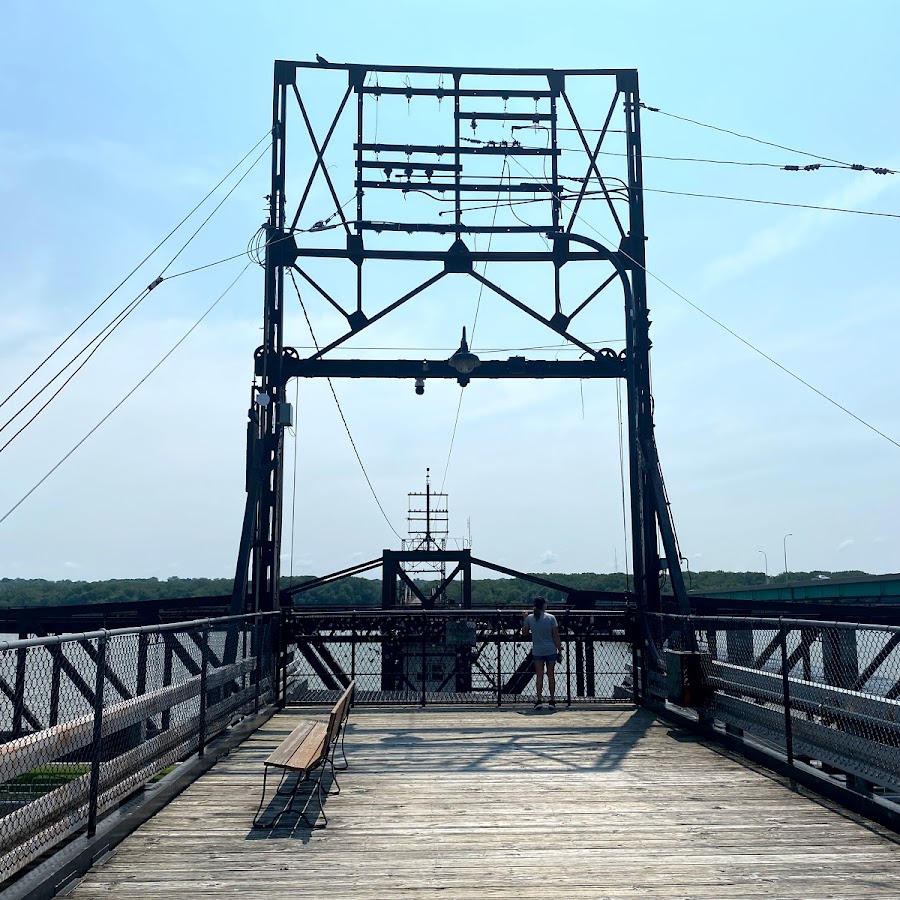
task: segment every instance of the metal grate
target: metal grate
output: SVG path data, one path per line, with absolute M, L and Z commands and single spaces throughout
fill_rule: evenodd
M 535 700 L 535 682 L 530 641 L 520 637 L 521 615 L 511 611 L 483 610 L 434 610 L 335 614 L 294 614 L 287 627 L 293 664 L 288 697 L 299 701 L 332 703 L 344 685 L 354 678 L 357 685 L 357 702 L 415 704 L 505 704 Z M 580 611 L 557 612 L 564 653 L 556 671 L 556 700 L 567 702 L 633 701 L 631 628 L 624 615 Z

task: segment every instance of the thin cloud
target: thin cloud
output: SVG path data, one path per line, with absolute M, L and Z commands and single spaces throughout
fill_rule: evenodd
M 744 246 L 735 252 L 713 261 L 706 270 L 705 286 L 707 290 L 719 287 L 723 284 L 741 277 L 749 272 L 788 254 L 810 241 L 819 233 L 829 227 L 834 227 L 841 218 L 841 214 L 827 211 L 805 210 L 790 214 L 774 225 L 757 232 L 749 237 Z M 895 179 L 874 177 L 869 173 L 863 173 L 844 189 L 832 192 L 824 197 L 819 205 L 836 207 L 855 208 L 870 202 L 895 186 Z
M 852 538 L 843 540 L 837 547 L 836 550 L 840 552 L 846 549 L 855 544 L 856 544 L 856 540 Z

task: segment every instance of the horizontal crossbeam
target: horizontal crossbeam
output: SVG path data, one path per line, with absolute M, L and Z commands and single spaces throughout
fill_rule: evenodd
M 446 172 L 458 172 L 462 171 L 462 166 L 451 163 L 430 162 L 414 162 L 399 160 L 364 160 L 356 162 L 356 168 L 372 168 L 391 171 L 396 170 L 402 171 L 409 170 L 416 170 Z
M 561 233 L 561 228 L 554 228 L 548 225 L 486 226 L 467 226 L 461 223 L 458 225 L 454 223 L 443 224 L 404 222 L 389 222 L 367 221 L 363 220 L 350 223 L 359 231 L 392 232 L 431 232 L 445 234 L 460 232 L 481 234 L 496 233 L 508 234 L 517 233 L 543 233 L 549 235 L 553 233 Z
M 455 75 L 461 76 L 472 75 L 493 75 L 515 77 L 540 76 L 544 77 L 565 76 L 619 76 L 623 74 L 636 74 L 637 69 L 564 69 L 530 68 L 466 67 L 413 65 L 379 65 L 356 63 L 340 63 L 309 61 L 294 61 L 276 60 L 277 69 L 316 69 L 353 71 L 361 73 L 371 72 L 384 73 L 417 73 Z
M 430 181 L 382 181 L 358 180 L 354 183 L 356 188 L 369 189 L 388 189 L 408 191 L 420 190 L 427 190 L 437 192 L 464 192 L 517 193 L 546 194 L 545 200 L 550 200 L 553 196 L 553 185 L 549 182 L 520 183 L 498 182 L 468 183 L 442 183 Z
M 485 155 L 560 156 L 562 151 L 558 148 L 525 147 L 509 143 L 505 144 L 470 145 L 461 146 L 451 145 L 421 145 L 399 144 L 355 143 L 353 147 L 354 151 L 375 152 L 398 152 L 406 154 L 419 153 L 433 154 L 438 156 L 458 154 L 463 155 Z
M 527 113 L 487 112 L 461 111 L 455 115 L 460 120 L 470 120 L 474 121 L 483 120 L 506 121 L 504 120 L 523 121 L 556 121 L 556 115 L 549 113 Z
M 461 374 L 445 360 L 381 360 L 297 359 L 287 356 L 283 359 L 282 370 L 285 378 L 303 377 L 352 378 L 415 378 L 459 379 Z M 557 378 L 580 379 L 625 377 L 626 361 L 610 349 L 609 355 L 602 355 L 592 360 L 530 360 L 523 357 L 512 357 L 507 360 L 486 360 L 465 376 L 470 379 L 536 379 Z
M 548 98 L 559 94 L 559 92 L 541 90 L 503 89 L 456 89 L 444 87 L 425 88 L 368 86 L 357 90 L 358 93 L 374 95 L 396 95 L 409 97 L 418 96 L 431 96 L 440 99 L 444 97 L 491 98 L 507 99 L 524 97 L 530 99 Z

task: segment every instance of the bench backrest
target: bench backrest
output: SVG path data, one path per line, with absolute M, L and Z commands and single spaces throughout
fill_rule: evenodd
M 329 718 L 326 747 L 337 740 L 340 735 L 341 729 L 349 714 L 349 712 L 355 690 L 355 681 L 351 681 L 340 697 L 332 710 Z

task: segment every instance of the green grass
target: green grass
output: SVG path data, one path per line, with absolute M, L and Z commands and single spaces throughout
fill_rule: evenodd
M 0 785 L 0 800 L 16 800 L 29 799 L 49 792 L 88 773 L 90 769 L 90 763 L 51 763 L 39 766 Z

